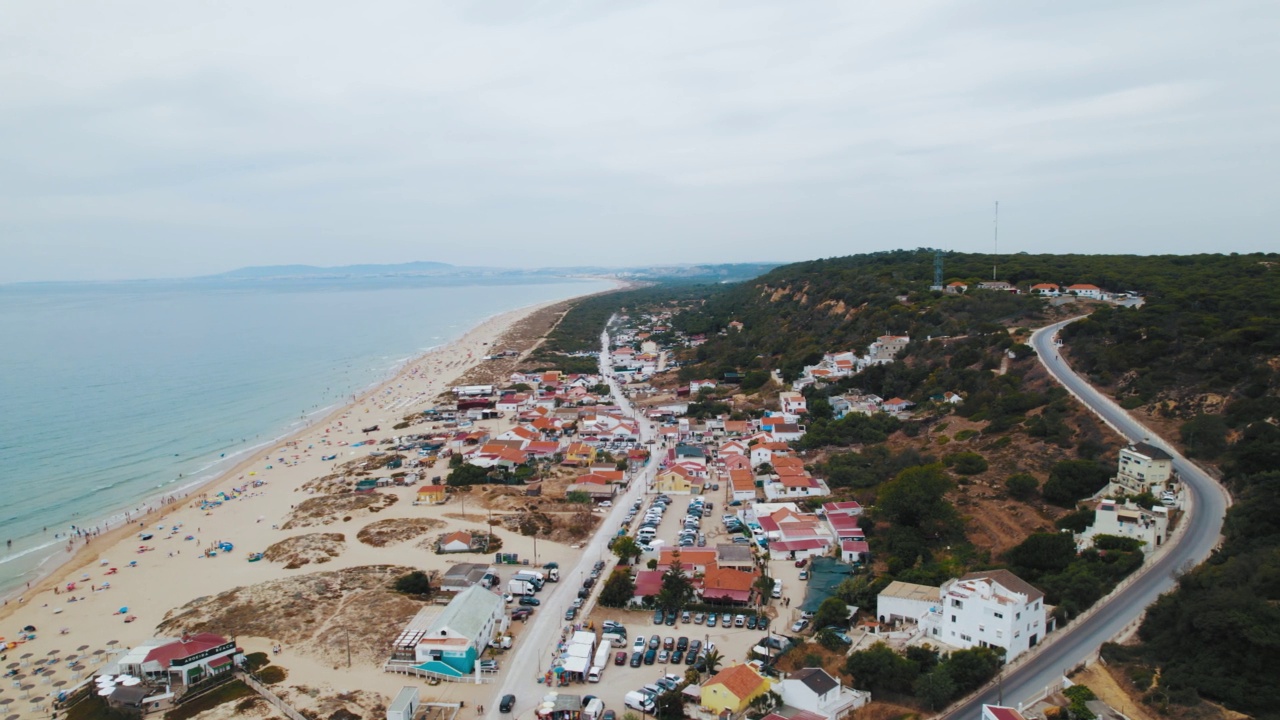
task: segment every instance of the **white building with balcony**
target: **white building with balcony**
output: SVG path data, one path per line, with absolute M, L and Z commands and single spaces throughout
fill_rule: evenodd
M 974 572 L 947 582 L 940 588 L 940 607 L 926 616 L 923 623 L 926 633 L 932 640 L 963 649 L 975 647 L 996 647 L 1005 649 L 1005 661 L 1010 662 L 1042 640 L 1048 631 L 1048 616 L 1043 593 L 1006 569 Z

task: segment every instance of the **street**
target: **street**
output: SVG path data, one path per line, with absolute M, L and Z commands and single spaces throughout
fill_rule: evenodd
M 1174 466 L 1184 485 L 1184 514 L 1180 535 L 1171 542 L 1163 553 L 1150 560 L 1143 574 L 1108 598 L 1104 598 L 1087 617 L 1077 620 L 1047 638 L 1045 646 L 1038 654 L 1006 671 L 1000 684 L 947 712 L 946 717 L 978 719 L 982 704 L 996 704 L 1003 694 L 1003 704 L 1016 707 L 1057 681 L 1065 671 L 1085 661 L 1096 653 L 1099 647 L 1136 619 L 1162 594 L 1174 587 L 1176 575 L 1203 561 L 1217 545 L 1229 499 L 1224 489 L 1214 480 L 1073 371 L 1059 354 L 1055 342 L 1058 331 L 1078 317 L 1039 329 L 1033 334 L 1031 343 L 1041 362 L 1059 382 L 1106 423 L 1132 442 L 1145 441 L 1170 453 L 1174 459 Z

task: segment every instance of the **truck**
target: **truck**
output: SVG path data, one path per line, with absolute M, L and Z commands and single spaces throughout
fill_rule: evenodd
M 559 568 L 555 567 L 548 570 L 548 574 L 547 578 L 549 582 L 559 582 L 560 577 Z
M 591 682 L 599 682 L 599 678 L 609 663 L 610 655 L 612 649 L 610 645 L 606 643 L 602 643 L 596 650 L 591 670 L 591 672 L 597 679 Z
M 516 578 L 509 581 L 506 591 L 512 595 L 521 596 L 533 596 L 537 591 L 537 587 L 530 581 Z
M 541 590 L 544 584 L 544 579 L 541 573 L 530 571 L 522 571 L 517 573 L 513 576 L 513 580 L 522 580 L 530 583 L 535 587 L 535 591 Z

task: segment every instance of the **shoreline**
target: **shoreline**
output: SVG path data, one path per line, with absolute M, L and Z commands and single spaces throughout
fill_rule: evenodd
M 492 333 L 495 341 L 518 324 L 545 307 L 627 288 L 627 283 L 611 279 L 614 288 L 530 305 L 494 314 L 481 319 L 457 338 L 395 363 L 387 375 L 349 396 L 347 402 L 317 411 L 300 424 L 266 442 L 246 448 L 242 459 L 224 470 L 211 473 L 209 477 L 180 488 L 154 494 L 141 499 L 133 510 L 118 510 L 92 525 L 108 527 L 87 539 L 68 534 L 55 543 L 74 542 L 74 550 L 57 550 L 36 566 L 38 576 L 0 595 L 0 620 L 7 620 L 27 606 L 22 600 L 55 588 L 100 560 L 103 548 L 114 549 L 140 526 L 153 525 L 192 505 L 192 501 L 221 490 L 226 491 L 243 481 L 255 463 L 295 448 L 291 445 L 319 426 L 334 424 L 363 404 L 371 402 L 414 372 L 413 368 L 478 342 L 481 337 Z M 434 379 L 446 386 L 483 363 L 482 354 L 472 357 L 468 354 L 468 362 L 446 371 Z M 399 417 L 410 414 L 413 406 L 435 401 L 432 396 L 401 408 Z M 137 525 L 139 518 L 147 518 Z

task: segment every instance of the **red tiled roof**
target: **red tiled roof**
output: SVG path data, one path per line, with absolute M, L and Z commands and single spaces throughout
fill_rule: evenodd
M 644 570 L 637 572 L 635 580 L 635 597 L 645 597 L 655 595 L 661 591 L 662 585 L 662 578 L 663 572 L 658 570 Z
M 705 684 L 703 688 L 713 685 L 722 685 L 734 696 L 740 699 L 747 698 L 757 691 L 765 681 L 750 665 L 735 665 L 720 671 Z
M 824 540 L 813 538 L 815 539 L 807 539 L 776 541 L 770 543 L 770 550 L 774 549 L 787 552 L 792 551 L 798 551 L 818 549 L 827 547 L 830 544 Z
M 441 493 L 445 492 L 445 485 L 426 485 L 420 487 L 417 492 L 420 494 L 426 494 Z
M 168 669 L 173 661 L 183 659 L 199 653 L 209 651 L 228 642 L 224 637 L 210 633 L 202 633 L 160 646 L 150 651 L 144 659 L 144 663 L 154 661 L 159 663 L 162 668 Z

